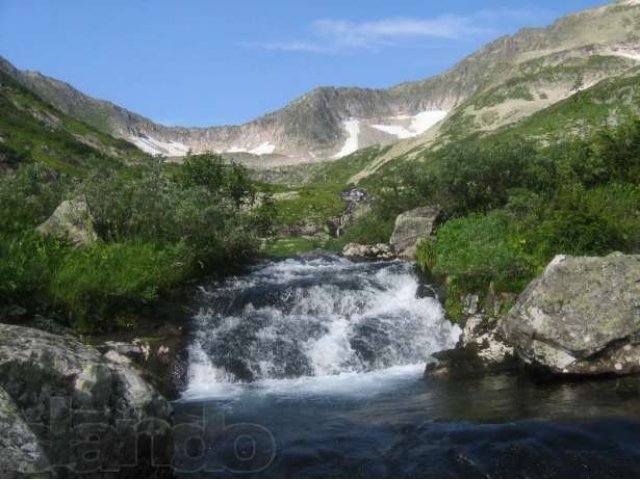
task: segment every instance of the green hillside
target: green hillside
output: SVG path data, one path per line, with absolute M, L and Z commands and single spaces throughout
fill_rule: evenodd
M 6 73 L 0 70 L 0 146 L 0 165 L 8 166 L 27 161 L 39 162 L 61 172 L 80 174 L 93 167 L 131 163 L 147 160 L 148 156 L 126 141 L 116 139 L 62 113 L 42 100 L 36 95 L 21 85 Z

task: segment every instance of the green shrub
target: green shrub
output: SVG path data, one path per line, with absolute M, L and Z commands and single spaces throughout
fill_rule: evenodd
M 370 245 L 381 243 L 387 243 L 392 233 L 394 225 L 394 219 L 385 219 L 375 212 L 370 212 L 355 220 L 353 224 L 346 228 L 340 237 L 330 239 L 326 246 L 329 250 L 341 251 L 344 246 L 349 243 L 356 243 Z
M 4 232 L 0 233 L 0 303 L 14 303 L 24 305 L 37 304 L 48 301 L 48 287 L 53 274 L 58 268 L 61 261 L 70 248 L 64 241 L 43 237 L 31 229 L 17 234 Z
M 509 215 L 503 211 L 494 211 L 487 214 L 472 214 L 466 217 L 447 222 L 439 229 L 435 246 L 435 262 L 431 260 L 433 274 L 449 277 L 449 281 L 457 284 L 467 291 L 483 291 L 492 281 L 499 291 L 518 292 L 530 278 L 532 273 L 532 265 L 513 242 Z
M 59 263 L 56 270 L 50 279 L 49 292 L 54 302 L 68 312 L 73 326 L 81 331 L 105 330 L 112 327 L 108 321 L 122 312 L 143 302 L 152 301 L 161 293 L 179 285 L 189 278 L 193 269 L 193 255 L 184 244 L 163 244 L 135 241 L 110 244 L 99 243 L 83 249 L 69 249 Z
M 15 232 L 34 227 L 48 218 L 70 189 L 72 181 L 67 177 L 38 164 L 22 164 L 18 169 L 6 173 L 0 177 L 0 232 Z

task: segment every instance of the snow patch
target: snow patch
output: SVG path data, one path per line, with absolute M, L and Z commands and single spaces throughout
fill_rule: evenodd
M 640 61 L 640 52 L 635 52 L 631 51 L 627 52 L 618 51 L 613 53 L 614 55 L 635 60 L 636 61 Z
M 131 136 L 127 139 L 141 150 L 152 155 L 160 155 L 172 157 L 181 157 L 187 155 L 190 149 L 185 145 L 181 143 L 173 141 L 172 140 L 167 142 L 145 135 L 138 136 Z
M 276 147 L 269 142 L 265 142 L 254 148 L 234 146 L 228 148 L 221 151 L 221 153 L 250 153 L 256 155 L 263 155 L 270 154 L 274 152 Z
M 412 137 L 418 134 L 411 131 L 407 128 L 403 126 L 397 125 L 371 125 L 371 127 L 384 132 L 395 136 L 400 139 L 404 139 Z
M 249 153 L 251 153 L 255 155 L 264 155 L 273 153 L 275 150 L 275 145 L 274 145 L 269 142 L 265 142 L 263 143 L 257 147 L 251 150 L 249 150 Z
M 351 119 L 343 122 L 344 127 L 348 135 L 348 137 L 345 142 L 342 148 L 333 158 L 336 159 L 346 156 L 358 150 L 358 146 L 359 144 L 358 139 L 360 132 L 360 120 Z
M 445 118 L 448 112 L 446 111 L 436 110 L 434 111 L 425 111 L 418 114 L 414 116 L 411 124 L 410 129 L 416 132 L 419 134 L 423 133 L 440 121 Z
M 440 121 L 447 115 L 448 111 L 438 110 L 429 110 L 417 114 L 413 116 L 400 115 L 392 118 L 395 120 L 404 120 L 411 119 L 411 123 L 407 126 L 399 125 L 370 125 L 375 129 L 394 135 L 401 139 L 414 137 L 423 133 Z

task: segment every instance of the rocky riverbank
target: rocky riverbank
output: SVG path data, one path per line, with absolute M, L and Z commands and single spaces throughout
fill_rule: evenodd
M 0 477 L 51 476 L 169 476 L 172 456 L 172 408 L 166 399 L 146 381 L 130 359 L 112 348 L 102 352 L 69 335 L 59 335 L 28 327 L 0 324 L 0 422 L 3 426 L 2 451 L 9 453 L 0 458 Z
M 640 372 L 640 256 L 615 253 L 604 257 L 581 257 L 557 256 L 540 276 L 534 280 L 520 296 L 507 315 L 500 317 L 484 313 L 468 316 L 462 337 L 455 349 L 436 353 L 433 361 L 427 367 L 425 375 L 439 377 L 453 377 L 472 374 L 487 373 L 524 368 L 562 377 L 635 374 Z
M 174 300 L 159 301 L 138 314 L 135 326 L 114 332 L 81 337 L 52 320 L 32 313 L 18 306 L 4 308 L 0 313 L 0 426 L 5 433 L 0 440 L 0 449 L 4 454 L 0 461 L 0 478 L 44 476 L 78 477 L 121 476 L 172 476 L 173 414 L 169 400 L 177 398 L 186 373 L 187 320 L 191 313 L 184 303 Z

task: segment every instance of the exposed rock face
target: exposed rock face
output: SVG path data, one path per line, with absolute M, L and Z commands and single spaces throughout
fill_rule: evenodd
M 46 473 L 50 468 L 47 458 L 38 443 L 38 439 L 25 422 L 16 406 L 4 389 L 0 386 L 0 450 L 2 454 L 0 461 L 0 478 L 25 477 L 32 477 Z
M 394 254 L 388 244 L 363 245 L 354 243 L 349 243 L 344 247 L 342 252 L 345 257 L 356 259 L 368 259 L 389 260 L 394 258 Z
M 513 347 L 506 342 L 500 328 L 500 322 L 495 318 L 491 318 L 480 315 L 473 315 L 468 318 L 459 341 L 454 349 L 438 352 L 433 355 L 434 361 L 428 363 L 425 372 L 425 376 L 441 378 L 456 378 L 473 376 L 478 374 L 497 373 L 512 370 L 517 367 L 517 360 Z
M 131 366 L 127 358 L 114 351 L 103 354 L 69 336 L 60 336 L 24 327 L 0 324 L 0 384 L 16 405 L 16 411 L 2 407 L 17 421 L 17 410 L 39 442 L 25 451 L 35 469 L 43 461 L 40 449 L 46 454 L 55 473 L 63 475 L 94 475 L 107 472 L 112 474 L 135 473 L 157 474 L 161 466 L 168 467 L 171 459 L 171 441 L 170 426 L 172 411 L 168 402 L 143 380 Z M 15 423 L 17 430 L 11 441 L 31 446 L 34 440 Z M 3 456 L 0 460 L 0 472 L 14 467 Z M 0 397 L 0 403 L 8 401 Z
M 72 241 L 74 245 L 79 246 L 87 245 L 97 240 L 97 235 L 93 228 L 93 219 L 90 213 L 87 203 L 84 199 L 76 199 L 72 200 L 65 200 L 58 206 L 49 219 L 48 219 L 36 229 L 44 234 L 58 237 L 67 238 Z
M 420 239 L 429 237 L 433 234 L 440 211 L 438 207 L 430 206 L 417 208 L 403 213 L 396 218 L 394 230 L 389 242 L 396 253 L 399 257 L 410 260 L 414 260 L 416 255 L 416 248 L 417 244 Z
M 556 374 L 626 374 L 640 372 L 640 256 L 613 254 L 605 257 L 577 257 L 557 256 L 549 265 L 543 274 L 532 282 L 522 294 L 502 325 L 502 329 L 509 343 L 513 345 L 521 358 L 526 362 L 546 368 Z

